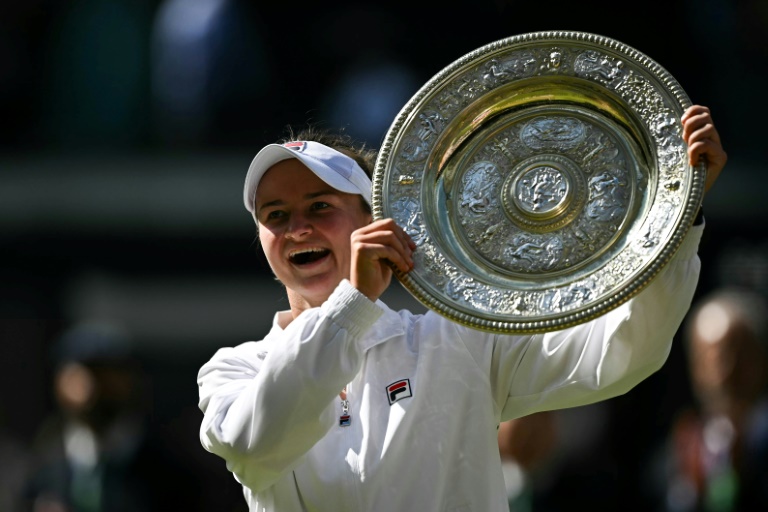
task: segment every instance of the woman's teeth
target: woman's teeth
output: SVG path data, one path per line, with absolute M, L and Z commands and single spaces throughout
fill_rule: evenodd
M 330 251 L 326 249 L 317 248 L 308 249 L 294 252 L 289 255 L 289 262 L 300 265 L 310 263 L 318 260 L 330 253 Z

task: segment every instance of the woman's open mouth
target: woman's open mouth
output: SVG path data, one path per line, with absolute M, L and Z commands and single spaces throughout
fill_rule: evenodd
M 292 264 L 301 266 L 316 262 L 324 258 L 330 254 L 330 250 L 319 248 L 310 248 L 312 249 L 299 250 L 289 254 L 289 260 Z

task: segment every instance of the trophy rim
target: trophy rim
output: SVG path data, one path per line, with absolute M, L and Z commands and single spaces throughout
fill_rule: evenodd
M 376 162 L 372 183 L 372 209 L 374 221 L 392 215 L 392 177 L 403 158 L 395 151 L 409 132 L 413 132 L 417 116 L 428 108 L 438 92 L 452 86 L 461 78 L 468 76 L 492 57 L 499 58 L 533 49 L 565 47 L 574 51 L 597 51 L 628 64 L 635 73 L 652 85 L 652 93 L 663 99 L 665 112 L 673 112 L 677 119 L 692 102 L 674 77 L 656 61 L 632 47 L 611 38 L 586 32 L 568 31 L 542 31 L 517 35 L 495 41 L 468 53 L 446 66 L 416 92 L 396 116 L 385 137 Z M 640 268 L 600 294 L 598 298 L 560 310 L 530 308 L 523 314 L 497 315 L 484 306 L 479 308 L 450 296 L 429 281 L 429 265 L 419 265 L 407 274 L 393 268 L 396 277 L 411 295 L 428 308 L 460 324 L 486 331 L 500 333 L 539 333 L 576 325 L 597 317 L 621 305 L 642 291 L 672 258 L 693 222 L 703 196 L 705 169 L 703 164 L 695 167 L 677 162 L 674 171 L 683 174 L 685 193 L 672 199 L 680 202 L 672 211 L 676 218 L 667 229 L 667 234 L 653 253 L 642 260 Z M 633 122 L 648 130 L 648 121 L 609 85 L 596 82 L 591 84 L 598 97 L 604 95 L 621 104 Z M 483 275 L 467 275 L 464 261 L 457 261 L 444 242 L 427 247 L 438 256 L 418 255 L 424 258 L 436 258 L 452 269 L 455 264 L 467 278 L 482 281 Z M 514 78 L 498 86 L 490 86 L 457 111 L 468 110 L 477 98 L 489 96 L 505 87 L 514 87 L 533 76 L 525 76 L 519 79 Z M 512 287 L 500 289 L 511 297 L 524 293 L 526 282 L 516 282 Z M 676 154 L 685 153 L 685 143 L 678 137 L 673 140 L 672 149 Z M 585 275 L 565 273 L 565 280 L 557 285 L 568 286 L 570 276 L 575 281 L 584 280 Z M 651 154 L 659 153 L 659 141 L 651 137 L 647 148 Z M 566 78 L 563 74 L 555 74 L 550 78 L 537 75 L 532 77 L 542 82 Z M 480 131 L 487 119 L 477 127 L 460 135 L 465 138 L 471 137 Z M 427 203 L 434 211 L 424 211 L 424 215 L 437 215 L 435 204 Z M 636 226 L 650 219 L 640 218 L 631 220 Z M 653 196 L 663 184 L 663 180 L 658 178 Z M 532 107 L 524 103 L 514 108 L 524 109 Z M 419 196 L 413 200 L 421 206 L 422 202 Z M 462 147 L 451 149 L 459 155 Z M 414 194 L 420 195 L 424 188 L 418 188 Z M 433 268 L 441 266 L 430 259 Z M 457 119 L 455 114 L 449 121 Z M 655 204 L 651 201 L 651 211 Z

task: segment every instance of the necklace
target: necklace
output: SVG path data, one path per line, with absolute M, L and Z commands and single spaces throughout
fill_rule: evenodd
M 339 418 L 339 426 L 344 427 L 348 427 L 351 423 L 351 417 L 349 413 L 349 402 L 346 393 L 347 389 L 345 385 L 339 396 L 341 400 L 341 404 L 342 412 Z

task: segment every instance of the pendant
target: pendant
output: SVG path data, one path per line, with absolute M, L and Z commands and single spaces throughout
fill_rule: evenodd
M 339 418 L 339 426 L 346 427 L 350 426 L 351 422 L 351 417 L 349 414 L 349 401 L 345 398 L 341 399 L 342 413 Z

